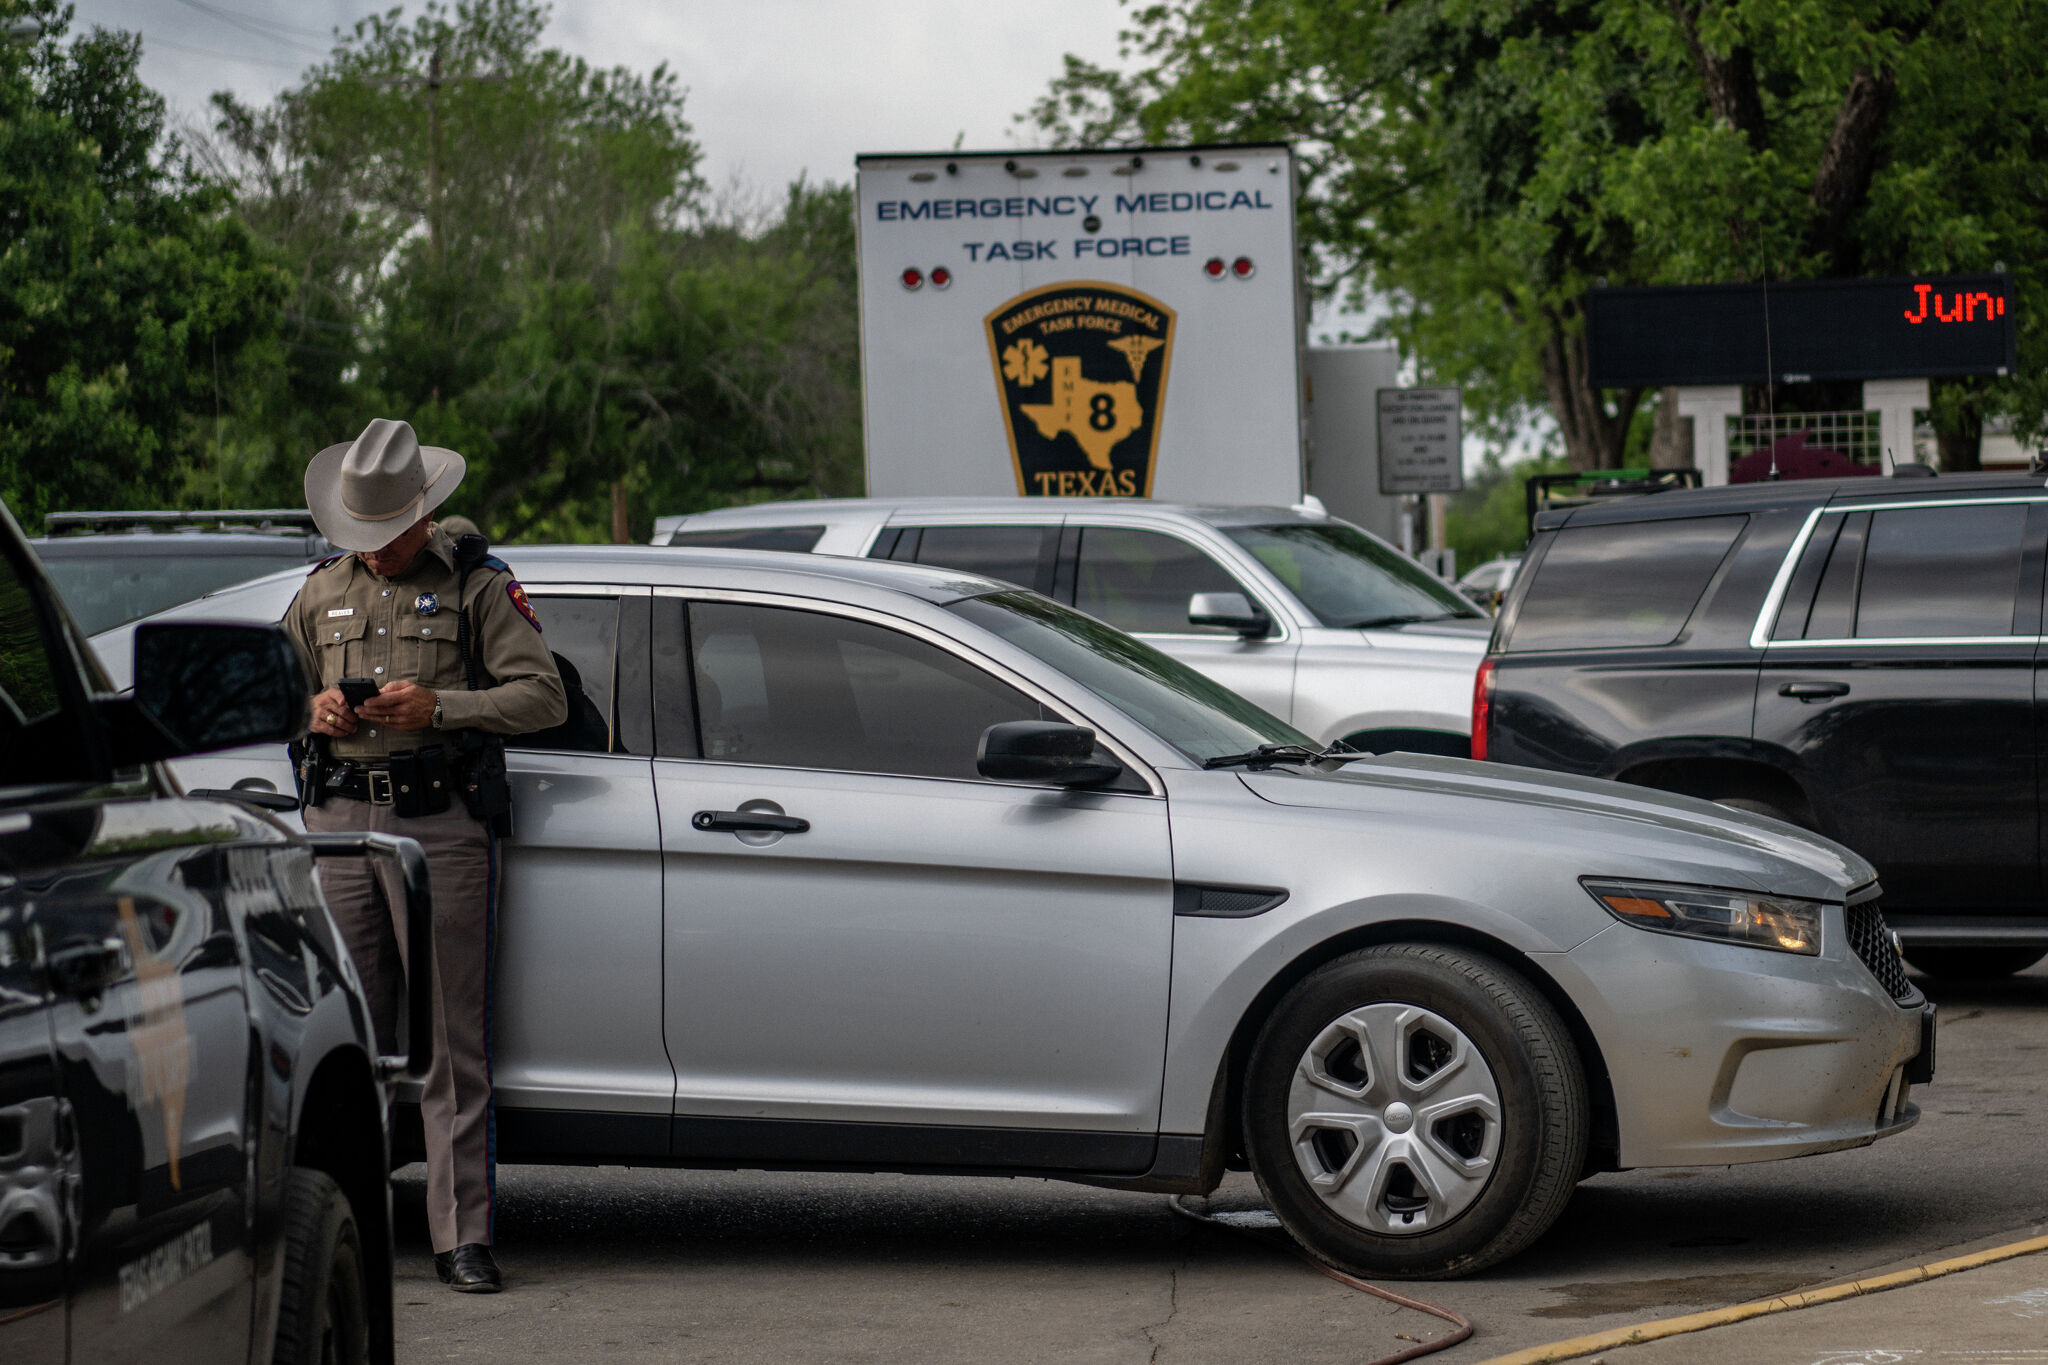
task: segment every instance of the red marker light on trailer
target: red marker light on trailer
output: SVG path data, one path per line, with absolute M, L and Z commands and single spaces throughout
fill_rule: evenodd
M 1221 279 L 1225 277 L 1227 268 L 1225 262 L 1220 258 L 1210 258 L 1202 267 L 1205 276 L 1211 279 Z
M 944 265 L 931 269 L 929 276 L 929 281 L 935 289 L 943 289 L 949 286 L 952 280 L 951 272 Z
M 924 281 L 923 273 L 915 267 L 909 267 L 902 270 L 901 279 L 903 287 L 907 290 L 915 290 L 921 287 Z
M 1252 277 L 1255 272 L 1255 266 L 1250 258 L 1241 256 L 1232 262 L 1231 269 L 1236 278 L 1245 279 Z

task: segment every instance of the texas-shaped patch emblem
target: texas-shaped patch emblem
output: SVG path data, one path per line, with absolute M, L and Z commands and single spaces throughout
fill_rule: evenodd
M 534 611 L 523 588 L 517 581 L 513 580 L 508 583 L 508 594 L 515 607 L 538 632 L 542 629 L 541 623 Z

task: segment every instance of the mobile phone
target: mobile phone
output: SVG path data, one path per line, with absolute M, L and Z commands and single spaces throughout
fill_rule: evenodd
M 342 678 L 337 684 L 345 703 L 352 709 L 357 708 L 380 690 L 378 684 L 371 679 L 363 678 Z

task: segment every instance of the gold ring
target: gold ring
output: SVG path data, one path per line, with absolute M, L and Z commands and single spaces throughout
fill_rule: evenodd
M 330 712 L 325 715 L 325 721 L 331 725 L 337 723 L 338 719 L 335 713 Z

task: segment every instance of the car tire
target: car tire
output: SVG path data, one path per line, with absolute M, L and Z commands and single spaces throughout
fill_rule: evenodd
M 306 1167 L 291 1168 L 282 1208 L 285 1242 L 278 1322 L 273 1351 L 274 1365 L 368 1365 L 370 1337 L 369 1310 L 363 1248 L 353 1210 L 343 1190 L 326 1173 Z
M 1904 947 L 1902 951 L 1907 962 L 1926 975 L 1958 981 L 1982 981 L 2003 978 L 2027 969 L 2048 955 L 2048 948 L 2021 947 L 1966 947 L 1922 945 Z
M 1525 978 L 1496 959 L 1463 949 L 1424 944 L 1391 944 L 1354 952 L 1325 964 L 1290 990 L 1266 1021 L 1253 1048 L 1244 1088 L 1243 1120 L 1250 1163 L 1275 1215 L 1311 1255 L 1349 1273 L 1396 1279 L 1470 1274 L 1517 1253 L 1548 1229 L 1565 1208 L 1583 1171 L 1591 1109 L 1581 1061 L 1562 1019 Z

